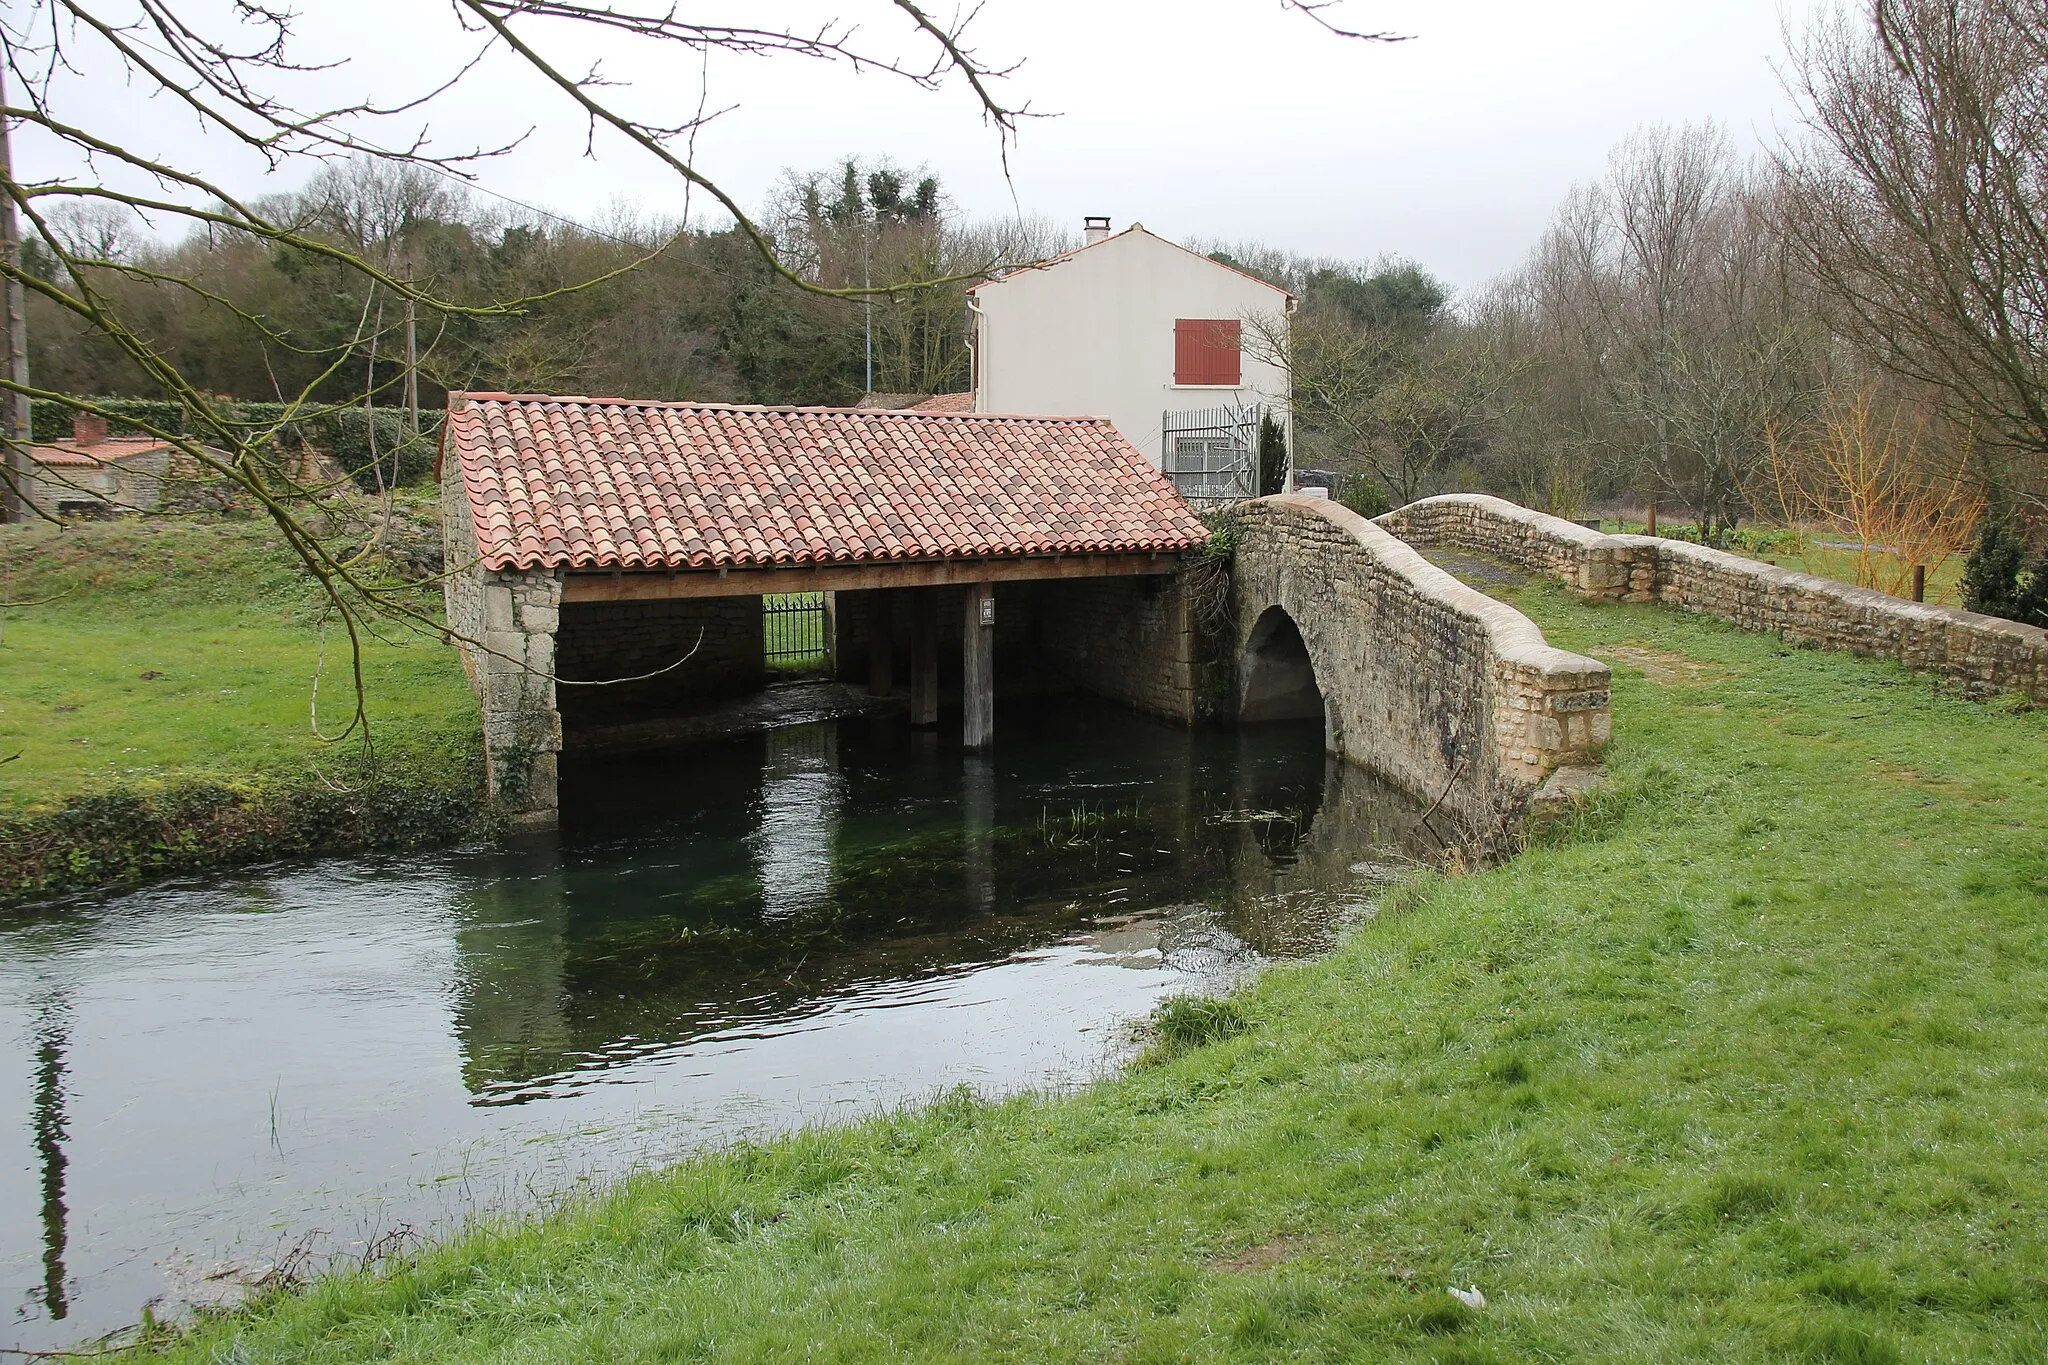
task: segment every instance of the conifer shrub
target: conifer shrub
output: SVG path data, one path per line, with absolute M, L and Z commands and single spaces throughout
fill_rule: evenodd
M 2048 547 L 2028 562 L 2023 538 L 2008 516 L 1995 511 L 1984 517 L 1963 570 L 1961 585 L 1964 607 L 1970 611 L 2048 628 Z

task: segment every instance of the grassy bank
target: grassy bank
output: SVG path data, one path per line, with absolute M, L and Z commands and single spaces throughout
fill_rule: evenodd
M 1521 597 L 1558 642 L 1616 662 L 1615 790 L 1577 830 L 1493 872 L 1411 885 L 1328 960 L 1271 972 L 1226 1010 L 1179 1012 L 1169 1056 L 1071 1099 L 983 1104 L 959 1097 L 914 1115 L 743 1149 L 642 1179 L 540 1226 L 472 1237 L 371 1274 L 328 1279 L 164 1347 L 173 1360 L 599 1361 L 844 1359 L 2037 1360 L 2048 1318 L 2048 800 L 2048 716 L 1960 702 L 1905 674 L 1649 608 L 1591 607 L 1537 586 Z M 1488 1304 L 1471 1310 L 1444 1289 L 1477 1285 Z
M 0 792 L 0 897 L 227 861 L 432 836 L 466 817 L 476 785 L 477 715 L 453 651 L 423 639 L 372 641 L 365 660 L 375 750 L 369 763 L 358 743 L 326 744 L 313 729 L 313 682 L 319 671 L 321 730 L 341 731 L 353 701 L 344 639 L 322 641 L 314 586 L 262 523 L 208 518 L 167 518 L 78 525 L 64 530 L 38 525 L 0 527 L 0 602 L 0 641 Z

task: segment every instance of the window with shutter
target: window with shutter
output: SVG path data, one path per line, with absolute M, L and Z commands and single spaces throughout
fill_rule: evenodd
M 1235 319 L 1182 319 L 1175 322 L 1175 384 L 1180 385 L 1219 385 L 1236 386 L 1241 383 L 1241 323 Z

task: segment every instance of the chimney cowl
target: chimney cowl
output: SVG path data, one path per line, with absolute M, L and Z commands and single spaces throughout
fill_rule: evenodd
M 1084 217 L 1084 243 L 1090 246 L 1107 239 L 1110 235 L 1110 218 L 1106 216 L 1091 216 Z
M 75 445 L 84 446 L 97 444 L 106 440 L 108 433 L 107 421 L 104 416 L 82 413 L 74 413 L 73 422 L 73 441 Z

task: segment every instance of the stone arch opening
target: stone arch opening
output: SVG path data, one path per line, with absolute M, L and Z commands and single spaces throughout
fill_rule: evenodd
M 1326 719 L 1325 703 L 1307 647 L 1295 622 L 1281 606 L 1269 607 L 1256 622 L 1246 642 L 1240 662 L 1241 687 L 1239 717 L 1244 722 Z

